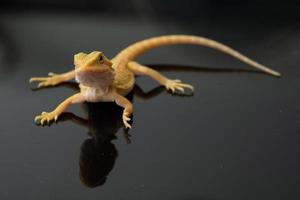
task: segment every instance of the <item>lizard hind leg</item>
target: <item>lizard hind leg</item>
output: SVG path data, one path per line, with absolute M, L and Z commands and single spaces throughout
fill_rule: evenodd
M 174 79 L 174 80 L 168 78 L 161 74 L 157 71 L 150 68 L 146 66 L 144 66 L 136 62 L 129 62 L 128 64 L 128 68 L 134 73 L 137 75 L 145 75 L 150 77 L 160 83 L 161 85 L 165 86 L 165 88 L 173 93 L 179 92 L 184 93 L 185 91 L 185 89 L 190 89 L 193 93 L 194 88 L 192 85 L 184 83 L 182 83 L 182 81 L 178 79 Z

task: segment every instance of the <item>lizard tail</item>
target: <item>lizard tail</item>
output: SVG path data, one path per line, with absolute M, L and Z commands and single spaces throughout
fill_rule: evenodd
M 239 60 L 267 73 L 276 76 L 280 76 L 280 73 L 265 66 L 247 57 L 235 50 L 225 45 L 213 40 L 206 38 L 197 36 L 187 35 L 170 35 L 164 36 L 155 37 L 138 42 L 133 44 L 126 48 L 117 55 L 117 57 L 121 57 L 125 56 L 127 61 L 132 61 L 138 56 L 152 49 L 157 47 L 178 44 L 191 44 L 204 46 L 212 48 L 223 52 L 234 57 Z

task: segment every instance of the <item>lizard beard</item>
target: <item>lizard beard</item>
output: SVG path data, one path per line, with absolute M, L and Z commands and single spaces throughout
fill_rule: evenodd
M 93 88 L 97 88 L 105 90 L 106 89 L 113 84 L 114 77 L 114 73 L 111 71 L 105 71 L 107 72 L 95 73 L 83 72 L 77 73 L 75 78 L 77 82 L 85 86 L 91 87 Z

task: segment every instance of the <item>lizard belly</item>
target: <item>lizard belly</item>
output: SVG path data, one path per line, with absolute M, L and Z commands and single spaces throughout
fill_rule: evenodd
M 103 102 L 112 101 L 109 94 L 109 90 L 108 88 L 104 90 L 100 88 L 94 88 L 81 85 L 80 86 L 81 92 L 84 96 L 86 101 L 89 102 Z

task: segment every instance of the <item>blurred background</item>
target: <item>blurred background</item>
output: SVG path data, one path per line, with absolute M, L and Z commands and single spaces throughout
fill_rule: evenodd
M 226 44 L 236 44 L 235 48 L 250 51 L 261 47 L 265 49 L 280 48 L 289 48 L 290 44 L 294 42 L 299 28 L 299 18 L 300 2 L 288 0 L 284 1 L 277 0 L 271 1 L 249 0 L 226 0 L 222 1 L 214 0 L 130 0 L 126 1 L 118 0 L 105 1 L 101 0 L 1 0 L 0 5 L 0 62 L 7 72 L 14 70 L 17 64 L 26 53 L 23 47 L 30 46 L 32 52 L 36 51 L 32 43 L 38 43 L 47 50 L 44 54 L 51 50 L 57 60 L 63 53 L 73 54 L 79 51 L 96 49 L 104 51 L 111 57 L 117 53 L 120 49 L 135 41 L 156 35 L 180 33 L 201 35 L 224 42 Z M 53 44 L 64 44 L 57 49 Z M 109 49 L 109 46 L 114 46 L 114 41 L 118 46 Z M 272 51 L 266 56 L 273 57 Z M 98 33 L 99 41 L 90 38 L 97 38 Z M 126 37 L 130 41 L 124 41 Z M 104 41 L 100 37 L 105 37 Z M 192 55 L 195 53 L 187 52 Z
M 1 0 L 1 12 L 8 12 L 12 11 L 25 12 L 35 11 L 42 12 L 58 12 L 67 14 L 73 12 L 91 13 L 111 15 L 117 17 L 128 16 L 138 18 L 146 18 L 154 20 L 161 17 L 165 19 L 197 20 L 200 18 L 226 19 L 230 18 L 231 20 L 238 21 L 243 19 L 247 19 L 253 21 L 258 20 L 271 19 L 275 20 L 284 19 L 288 22 L 299 20 L 299 2 L 289 0 L 285 1 L 279 0 L 268 1 L 252 0 L 224 0 L 220 1 L 216 0 L 187 0 L 183 1 L 179 0 L 166 0 L 162 1 L 158 0 L 130 0 L 126 1 L 118 0 L 109 0 L 105 1 L 101 0 L 20 0 Z

